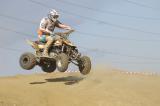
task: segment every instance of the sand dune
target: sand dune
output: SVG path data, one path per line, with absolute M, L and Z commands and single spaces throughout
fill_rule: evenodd
M 99 68 L 95 69 L 87 76 L 83 76 L 78 73 L 59 73 L 45 74 L 23 75 L 19 75 L 11 77 L 4 77 L 0 78 L 0 106 L 160 106 L 160 77 L 158 76 L 129 75 L 120 73 L 110 69 L 103 70 Z

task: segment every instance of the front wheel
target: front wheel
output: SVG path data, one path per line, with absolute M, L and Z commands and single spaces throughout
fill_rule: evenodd
M 89 74 L 89 73 L 91 69 L 91 61 L 89 57 L 85 56 L 81 57 L 78 63 L 79 63 L 78 67 L 79 65 L 79 70 L 81 74 L 85 75 Z
M 63 72 L 64 72 L 68 69 L 69 59 L 69 58 L 66 54 L 62 53 L 58 55 L 56 62 L 57 67 L 58 71 Z

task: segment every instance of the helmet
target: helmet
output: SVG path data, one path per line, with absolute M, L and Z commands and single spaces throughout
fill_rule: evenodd
M 48 17 L 49 19 L 53 21 L 56 21 L 60 14 L 54 9 L 53 9 L 49 12 Z

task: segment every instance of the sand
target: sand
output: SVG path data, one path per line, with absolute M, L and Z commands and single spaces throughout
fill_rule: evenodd
M 160 76 L 140 75 L 130 75 L 122 73 L 109 69 L 103 70 L 98 68 L 92 71 L 89 75 L 85 76 L 81 75 L 79 72 L 75 73 L 59 73 L 59 72 L 48 74 L 44 73 L 40 74 L 26 75 L 18 75 L 11 77 L 0 77 L 0 106 L 160 106 Z

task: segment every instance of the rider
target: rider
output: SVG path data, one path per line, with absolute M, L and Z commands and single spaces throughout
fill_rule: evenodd
M 46 43 L 45 46 L 43 54 L 43 56 L 48 57 L 48 51 L 52 43 L 56 40 L 60 38 L 58 35 L 55 35 L 53 33 L 53 32 L 55 28 L 56 27 L 68 30 L 71 30 L 72 28 L 70 26 L 63 24 L 58 20 L 59 14 L 56 10 L 53 9 L 49 12 L 48 17 L 43 18 L 40 23 L 40 26 L 38 30 L 38 37 L 40 42 Z M 55 36 L 50 36 L 51 34 L 52 35 L 53 35 Z

